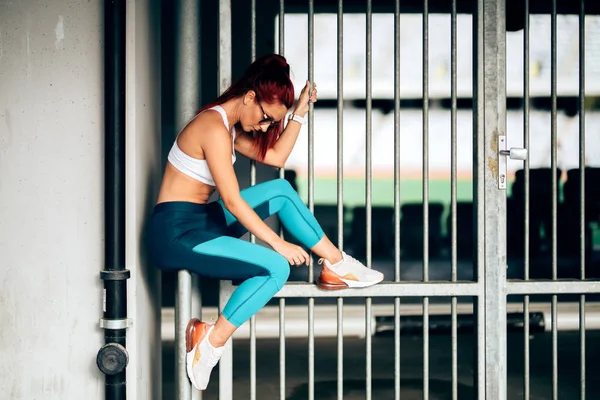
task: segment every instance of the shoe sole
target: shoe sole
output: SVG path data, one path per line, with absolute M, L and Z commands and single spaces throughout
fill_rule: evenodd
M 349 286 L 345 283 L 332 283 L 324 281 L 323 281 L 319 278 L 318 278 L 316 283 L 319 288 L 325 290 L 338 290 L 347 289 Z
M 186 371 L 189 379 L 193 386 L 198 390 L 202 390 L 195 381 L 193 373 L 193 367 L 192 365 L 197 346 L 199 346 L 203 338 L 201 337 L 196 344 L 192 347 L 190 351 L 187 351 L 192 344 L 196 323 L 201 321 L 198 318 L 194 318 L 189 321 L 186 329 Z
M 316 283 L 319 288 L 325 290 L 340 290 L 350 288 L 364 288 L 372 286 L 377 284 L 383 281 L 383 277 L 376 281 L 358 281 L 343 279 L 339 279 L 344 283 L 333 283 L 324 281 L 319 278 Z

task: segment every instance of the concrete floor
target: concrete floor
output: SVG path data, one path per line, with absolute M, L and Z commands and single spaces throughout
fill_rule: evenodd
M 578 399 L 580 392 L 580 352 L 578 332 L 559 332 L 558 343 L 558 399 Z M 536 333 L 530 339 L 530 370 L 531 400 L 552 399 L 552 338 L 550 333 Z M 429 398 L 433 400 L 451 399 L 451 345 L 450 336 L 445 334 L 430 335 L 429 358 Z M 378 335 L 372 340 L 372 398 L 376 400 L 394 399 L 394 345 L 392 336 Z M 423 348 L 421 335 L 402 335 L 401 340 L 401 399 L 422 399 Z M 337 344 L 335 338 L 316 338 L 315 343 L 315 400 L 337 399 Z M 308 339 L 287 339 L 286 344 L 286 400 L 304 400 L 308 398 Z M 257 340 L 257 400 L 279 400 L 279 341 L 275 339 Z M 365 339 L 345 338 L 344 343 L 344 400 L 365 399 Z M 476 373 L 473 362 L 474 348 L 474 336 L 470 333 L 458 333 L 458 399 L 474 399 L 473 379 Z M 508 333 L 508 399 L 523 399 L 524 358 L 524 338 L 522 333 Z M 249 399 L 249 340 L 236 340 L 234 344 L 234 399 Z M 600 399 L 600 383 L 595 379 L 597 358 L 600 353 L 600 331 L 588 331 L 586 337 L 587 370 L 586 399 Z M 174 350 L 173 343 L 164 342 L 163 347 L 163 400 L 174 399 Z M 218 399 L 218 368 L 215 369 L 210 386 L 204 393 L 203 400 Z

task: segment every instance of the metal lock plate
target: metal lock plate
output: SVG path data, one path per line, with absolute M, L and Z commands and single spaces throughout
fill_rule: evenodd
M 502 154 L 506 147 L 506 135 L 498 136 L 498 181 L 499 189 L 506 190 L 507 172 L 507 159 L 506 155 Z

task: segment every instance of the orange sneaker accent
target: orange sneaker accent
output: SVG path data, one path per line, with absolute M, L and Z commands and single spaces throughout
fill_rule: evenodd
M 202 340 L 203 340 L 212 325 L 202 322 L 196 318 L 192 318 L 188 323 L 186 330 L 186 352 L 192 351 L 195 346 Z
M 358 280 L 350 274 L 340 278 L 339 275 L 332 271 L 327 267 L 323 266 L 320 276 L 317 281 L 317 286 L 322 289 L 327 290 L 338 290 L 348 288 L 348 286 L 341 278 L 347 279 Z M 349 276 L 352 278 L 345 278 Z
M 339 275 L 328 268 L 324 266 L 322 269 L 320 277 L 323 280 L 329 283 L 332 283 L 343 284 L 345 283 L 341 280 Z
M 186 352 L 190 352 L 198 342 L 199 336 L 201 332 L 201 326 L 202 322 L 196 318 L 192 318 L 188 323 L 186 330 Z
M 356 277 L 352 274 L 347 274 L 342 277 L 342 278 L 348 280 L 358 281 L 358 278 Z
M 196 349 L 192 363 L 192 368 L 199 360 L 201 356 L 200 347 L 201 346 L 197 346 Z

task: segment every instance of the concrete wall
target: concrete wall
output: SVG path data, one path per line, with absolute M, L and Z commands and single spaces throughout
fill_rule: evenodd
M 2 2 L 0 8 L 0 286 L 0 397 L 10 399 L 104 399 L 104 378 L 95 365 L 96 353 L 105 340 L 97 322 L 102 315 L 102 283 L 98 275 L 104 264 L 103 172 L 104 168 L 103 1 L 75 2 L 66 0 L 32 1 L 25 2 Z M 128 331 L 128 397 L 146 399 L 161 398 L 160 368 L 159 312 L 160 296 L 158 272 L 144 261 L 142 245 L 145 217 L 150 212 L 156 196 L 162 161 L 160 157 L 160 20 L 157 0 L 130 1 L 128 5 L 127 28 L 127 238 L 126 265 L 133 275 L 128 282 L 129 315 L 134 324 Z
M 14 399 L 103 399 L 103 377 L 95 365 L 96 353 L 104 340 L 97 323 L 102 314 L 102 287 L 99 272 L 103 264 L 103 146 L 102 15 L 101 1 L 74 3 L 67 0 L 4 2 L 0 5 L 0 199 L 0 251 L 1 257 L 0 280 L 0 397 Z

